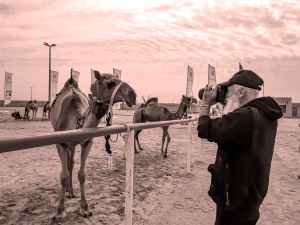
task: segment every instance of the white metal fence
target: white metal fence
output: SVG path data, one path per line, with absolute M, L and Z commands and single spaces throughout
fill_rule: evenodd
M 192 122 L 199 120 L 196 118 L 193 119 L 177 120 L 143 123 L 123 125 L 118 125 L 102 128 L 87 128 L 75 130 L 61 131 L 55 132 L 48 134 L 29 136 L 19 136 L 0 138 L 0 153 L 13 151 L 30 148 L 50 145 L 60 143 L 70 142 L 75 140 L 79 140 L 96 137 L 125 132 L 129 132 L 129 138 L 126 144 L 126 151 L 125 149 L 126 160 L 125 203 L 125 225 L 132 225 L 132 213 L 133 191 L 133 179 L 134 145 L 134 131 L 172 125 L 179 124 L 186 122 L 188 123 L 188 141 L 187 156 L 187 172 L 190 172 L 191 158 L 191 132 Z M 199 139 L 199 144 L 201 144 L 201 138 Z M 198 151 L 198 161 L 200 155 Z M 201 150 L 201 145 L 199 147 Z

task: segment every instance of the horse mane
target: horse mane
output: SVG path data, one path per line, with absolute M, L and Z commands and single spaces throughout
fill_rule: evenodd
M 154 102 L 157 103 L 158 102 L 158 98 L 157 97 L 153 97 L 149 99 L 148 99 L 145 104 L 146 107 L 150 102 Z
M 72 86 L 79 91 L 86 97 L 86 96 L 81 90 L 78 85 L 78 82 L 72 77 L 71 77 L 65 82 L 64 86 L 58 94 L 57 92 L 55 99 L 53 101 L 51 106 L 54 107 L 54 105 L 57 99 L 61 94 Z
M 68 88 L 70 85 L 75 86 L 73 87 L 77 89 L 78 88 L 78 84 L 76 80 L 72 77 L 70 77 L 66 82 L 64 85 L 65 88 Z

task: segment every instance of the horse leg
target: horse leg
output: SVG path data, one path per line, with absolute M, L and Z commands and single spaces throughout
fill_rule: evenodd
M 53 219 L 54 220 L 61 218 L 63 218 L 66 216 L 65 209 L 65 198 L 66 186 L 68 182 L 69 178 L 68 168 L 67 164 L 69 147 L 65 145 L 60 144 L 56 144 L 57 150 L 61 161 L 62 169 L 61 174 L 60 172 L 61 182 L 62 189 L 60 202 L 57 208 L 57 212 Z
M 136 144 L 136 136 L 134 136 L 134 150 L 136 154 L 140 153 L 137 151 Z
M 171 140 L 169 135 L 168 130 L 169 126 L 167 126 L 165 130 L 165 131 L 167 138 L 167 144 L 166 145 L 164 157 L 167 158 L 167 150 L 170 140 Z
M 76 197 L 76 193 L 74 191 L 72 183 L 72 173 L 74 166 L 74 157 L 76 146 L 71 146 L 68 155 L 69 156 L 68 159 L 68 171 L 70 175 L 70 179 L 68 184 L 68 188 L 67 189 L 69 193 L 68 193 L 67 197 L 70 198 L 74 198 Z
M 162 144 L 162 149 L 161 147 L 162 156 L 164 154 L 163 151 L 165 140 L 166 135 L 166 131 L 165 128 L 167 127 L 162 127 L 163 131 Z
M 138 137 L 139 133 L 143 130 L 138 130 L 137 132 L 136 130 L 135 137 L 136 141 L 137 139 L 137 145 L 138 143 L 139 150 L 143 150 L 143 149 L 140 145 Z
M 81 195 L 81 206 L 80 213 L 83 217 L 87 217 L 92 215 L 93 214 L 89 211 L 88 204 L 85 197 L 84 186 L 86 174 L 85 168 L 86 160 L 90 151 L 91 147 L 93 143 L 92 139 L 91 139 L 84 144 L 81 144 L 81 163 L 80 168 L 78 174 L 78 179 L 80 183 Z

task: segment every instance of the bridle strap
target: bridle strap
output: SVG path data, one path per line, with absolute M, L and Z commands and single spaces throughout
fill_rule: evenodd
M 110 120 L 109 122 L 111 126 L 112 122 L 111 124 L 113 117 L 113 109 L 112 111 L 113 102 L 115 95 L 118 90 L 124 82 L 122 80 L 116 87 L 113 92 L 111 96 L 111 97 L 107 113 L 106 114 L 108 117 L 109 113 L 111 114 L 110 116 Z
M 109 107 L 110 108 L 112 108 L 114 98 L 116 93 L 121 86 L 124 82 L 122 80 L 116 87 L 113 92 L 111 96 Z
M 114 98 L 116 93 L 120 87 L 124 82 L 122 80 L 116 87 L 113 92 L 111 98 L 110 97 L 109 109 L 107 113 L 108 115 L 108 113 L 112 107 Z M 106 103 L 102 100 L 97 98 L 95 95 L 91 94 L 92 100 L 97 104 L 100 106 L 101 106 Z M 98 94 L 98 89 L 97 92 Z

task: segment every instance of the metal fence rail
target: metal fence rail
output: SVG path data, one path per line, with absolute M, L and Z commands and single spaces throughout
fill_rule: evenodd
M 133 191 L 133 169 L 134 147 L 134 131 L 136 130 L 149 129 L 158 127 L 167 126 L 184 123 L 188 123 L 188 133 L 187 166 L 187 172 L 191 171 L 190 170 L 191 142 L 191 128 L 192 122 L 198 120 L 197 118 L 193 119 L 176 120 L 156 122 L 142 123 L 123 125 L 116 125 L 108 127 L 87 128 L 76 130 L 60 131 L 47 134 L 30 136 L 17 136 L 0 138 L 0 153 L 9 152 L 18 150 L 31 148 L 50 145 L 60 143 L 71 142 L 75 140 L 81 140 L 96 137 L 125 132 L 127 132 L 126 126 L 129 128 L 130 132 L 125 153 L 126 157 L 126 179 L 125 186 L 126 184 L 125 199 L 125 225 L 132 225 L 132 213 Z M 199 152 L 198 155 L 199 158 Z

